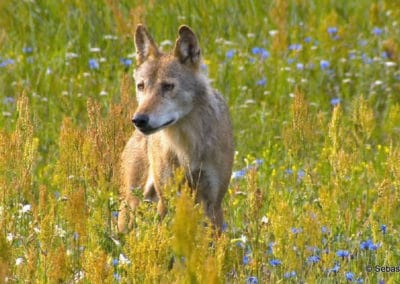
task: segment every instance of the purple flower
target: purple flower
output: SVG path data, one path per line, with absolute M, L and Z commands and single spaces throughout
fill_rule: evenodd
M 291 51 L 300 51 L 302 49 L 302 45 L 300 44 L 293 44 L 289 45 L 288 49 Z
M 244 265 L 248 265 L 251 261 L 251 259 L 249 255 L 244 255 L 242 261 L 242 262 Z
M 304 70 L 304 64 L 302 63 L 297 63 L 296 66 L 297 70 L 301 71 Z
M 269 261 L 269 264 L 273 267 L 281 265 L 281 261 L 277 259 L 273 259 Z
M 315 255 L 308 257 L 306 261 L 308 264 L 312 264 L 317 263 L 320 261 L 320 257 Z
M 258 280 L 257 277 L 253 276 L 251 276 L 247 278 L 246 283 L 247 284 L 258 284 Z
M 374 27 L 372 31 L 372 33 L 376 36 L 380 36 L 383 32 L 384 31 L 380 28 L 376 27 Z
M 93 69 L 97 69 L 95 70 L 99 69 L 100 65 L 99 67 L 99 63 L 97 59 L 89 59 L 89 68 L 93 70 Z
M 336 35 L 338 31 L 337 27 L 329 27 L 328 26 L 327 31 L 329 34 L 329 35 L 334 36 Z
M 374 244 L 372 240 L 370 239 L 369 239 L 366 241 L 361 242 L 360 247 L 363 250 L 369 250 L 373 251 L 377 250 L 380 246 L 379 244 Z
M 229 59 L 233 58 L 233 57 L 235 54 L 235 50 L 228 50 L 226 53 L 226 57 Z
M 345 258 L 349 256 L 349 254 L 350 256 L 349 251 L 345 250 L 338 250 L 336 253 L 337 256 L 340 257 Z
M 297 276 L 295 275 L 297 275 L 295 271 L 289 271 L 291 272 L 286 272 L 284 275 L 284 277 L 288 279 L 289 278 L 293 278 Z
M 340 267 L 337 263 L 336 263 L 334 267 L 329 269 L 328 268 L 328 273 L 337 273 L 339 271 Z
M 31 47 L 23 47 L 22 50 L 23 53 L 28 54 L 32 53 L 33 52 L 33 48 Z
M 7 59 L 3 60 L 0 64 L 0 67 L 5 67 L 9 65 L 13 65 L 15 62 L 15 60 L 11 59 Z
M 321 60 L 320 63 L 320 67 L 323 71 L 324 70 L 330 67 L 330 62 L 326 60 Z
M 125 68 L 129 68 L 132 64 L 132 59 L 126 58 L 121 58 L 120 62 L 124 65 Z
M 387 232 L 387 226 L 384 224 L 383 223 L 380 227 L 380 231 L 384 234 L 388 233 Z
M 354 281 L 355 280 L 354 273 L 350 272 L 346 272 L 345 276 L 348 281 Z
M 341 101 L 341 99 L 339 98 L 332 98 L 330 102 L 331 105 L 334 106 L 339 105 Z
M 264 86 L 267 82 L 267 80 L 264 76 L 263 78 L 257 81 L 256 84 L 258 86 Z

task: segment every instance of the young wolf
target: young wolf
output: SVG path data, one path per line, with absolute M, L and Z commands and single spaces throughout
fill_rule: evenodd
M 217 228 L 221 228 L 223 221 L 223 214 L 221 203 L 230 181 L 234 152 L 232 129 L 228 109 L 225 101 L 221 95 L 211 88 L 209 81 L 199 70 L 201 61 L 198 40 L 190 28 L 186 26 L 179 27 L 179 35 L 172 53 L 166 54 L 160 52 L 151 36 L 143 25 L 138 24 L 135 34 L 137 68 L 134 73 L 138 106 L 132 120 L 137 129 L 126 145 L 122 155 L 122 174 L 121 203 L 118 221 L 118 231 L 125 232 L 132 228 L 134 211 L 139 201 L 132 193 L 133 189 L 142 188 L 145 200 L 158 201 L 157 211 L 163 217 L 166 211 L 163 193 L 165 186 L 178 166 L 184 170 L 187 183 L 195 193 L 196 200 L 202 203 L 206 214 Z

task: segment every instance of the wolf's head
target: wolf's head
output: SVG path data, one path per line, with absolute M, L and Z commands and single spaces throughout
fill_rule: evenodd
M 181 26 L 179 29 L 179 35 L 172 53 L 165 54 L 160 51 L 154 41 L 144 26 L 140 24 L 136 28 L 135 39 L 137 68 L 134 73 L 134 77 L 136 84 L 136 92 L 138 103 L 138 107 L 134 115 L 132 120 L 136 128 L 146 135 L 151 134 L 168 126 L 172 125 L 192 111 L 193 107 L 193 101 L 196 93 L 204 89 L 204 81 L 199 71 L 200 59 L 200 50 L 196 36 L 188 26 Z

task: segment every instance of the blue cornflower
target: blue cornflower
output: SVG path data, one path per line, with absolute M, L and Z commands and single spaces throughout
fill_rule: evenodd
M 364 53 L 363 55 L 362 53 L 362 60 L 364 64 L 371 64 L 373 61 L 368 55 Z
M 334 36 L 336 35 L 338 31 L 337 27 L 329 27 L 328 26 L 327 31 L 329 34 L 329 35 Z
M 13 97 L 7 96 L 3 99 L 3 104 L 5 105 L 10 104 L 14 104 L 15 100 Z
M 293 174 L 293 170 L 289 168 L 290 169 L 286 169 L 284 172 L 285 174 L 289 175 Z
M 346 279 L 349 281 L 354 281 L 355 280 L 354 273 L 350 272 L 346 272 L 345 275 Z
M 288 49 L 291 51 L 300 51 L 302 49 L 302 45 L 300 44 L 293 44 L 289 45 Z
M 22 50 L 23 53 L 28 54 L 32 53 L 33 52 L 33 48 L 31 47 L 23 47 Z
M 296 66 L 297 70 L 301 71 L 304 70 L 304 64 L 302 63 L 297 63 Z
M 384 234 L 388 233 L 387 232 L 387 226 L 384 224 L 383 223 L 380 227 L 380 231 Z
M 341 101 L 341 99 L 339 98 L 332 98 L 330 102 L 331 105 L 334 106 L 339 105 Z
M 272 254 L 273 252 L 273 246 L 276 244 L 272 242 L 270 242 L 268 246 L 267 253 Z
M 13 65 L 15 62 L 15 60 L 11 59 L 7 59 L 3 60 L 0 64 L 0 67 L 5 67 L 9 65 Z
M 267 80 L 264 76 L 263 78 L 257 81 L 256 84 L 258 86 L 264 86 L 267 82 Z
M 120 62 L 124 65 L 125 68 L 127 68 L 131 66 L 132 64 L 132 59 L 128 58 L 121 58 Z
M 100 65 L 99 67 L 99 63 L 97 59 L 89 59 L 89 68 L 92 69 L 99 69 Z
M 245 177 L 246 173 L 246 170 L 242 169 L 243 170 L 235 171 L 233 172 L 231 178 L 232 179 L 240 179 L 244 177 Z
M 326 226 L 322 226 L 321 231 L 323 234 L 329 233 L 328 228 Z
M 285 278 L 293 278 L 297 276 L 295 275 L 297 275 L 295 271 L 289 271 L 291 272 L 286 272 L 284 275 Z
M 112 211 L 112 217 L 117 218 L 119 214 L 119 212 L 117 211 Z
M 361 249 L 365 250 L 369 250 L 374 251 L 378 249 L 379 248 L 379 244 L 374 244 L 372 240 L 370 239 L 369 239 L 366 241 L 361 242 L 360 247 Z
M 304 40 L 305 43 L 310 43 L 312 40 L 312 38 L 308 36 L 308 38 L 307 36 Z
M 257 47 L 253 47 L 252 50 L 252 54 L 257 55 L 259 55 L 262 59 L 266 59 L 267 58 L 270 56 L 269 52 L 263 48 Z
M 345 250 L 338 250 L 336 253 L 337 256 L 340 257 L 345 258 L 349 256 L 349 254 L 350 256 L 349 251 Z
M 301 169 L 297 172 L 298 181 L 299 180 L 303 179 L 303 178 L 305 175 L 305 171 Z
M 228 50 L 226 53 L 226 57 L 229 59 L 233 58 L 233 57 L 235 54 L 235 50 Z
M 336 263 L 333 268 L 328 269 L 328 273 L 337 273 L 339 271 L 340 267 L 337 263 Z
M 115 280 L 118 282 L 122 281 L 121 280 L 121 277 L 116 271 L 113 275 Z
M 306 261 L 308 264 L 312 264 L 317 263 L 320 261 L 320 257 L 315 255 L 308 257 Z
M 303 231 L 302 228 L 297 228 L 293 227 L 292 226 L 291 231 L 293 234 L 298 234 L 302 232 Z
M 376 27 L 374 27 L 372 31 L 373 34 L 377 36 L 380 36 L 383 32 L 384 31 L 380 28 Z
M 281 261 L 277 259 L 273 259 L 269 261 L 269 264 L 273 267 L 281 265 Z
M 244 255 L 242 261 L 243 264 L 246 265 L 250 263 L 251 261 L 251 259 L 249 255 Z
M 258 284 L 258 280 L 257 277 L 253 276 L 251 276 L 247 278 L 246 283 L 247 284 Z
M 78 232 L 74 232 L 73 235 L 74 240 L 77 241 L 79 238 L 79 233 Z
M 320 63 L 320 67 L 323 71 L 324 70 L 330 67 L 330 62 L 326 60 L 321 60 Z
M 113 266 L 117 266 L 119 263 L 119 262 L 118 258 L 113 258 L 112 263 Z

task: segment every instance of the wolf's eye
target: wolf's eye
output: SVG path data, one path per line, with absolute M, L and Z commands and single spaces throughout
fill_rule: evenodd
M 171 83 L 164 82 L 163 84 L 162 82 L 161 88 L 162 86 L 162 90 L 163 92 L 172 91 L 174 89 L 174 85 L 175 84 Z
M 139 91 L 143 91 L 144 89 L 144 82 L 141 82 L 137 84 L 137 88 Z

